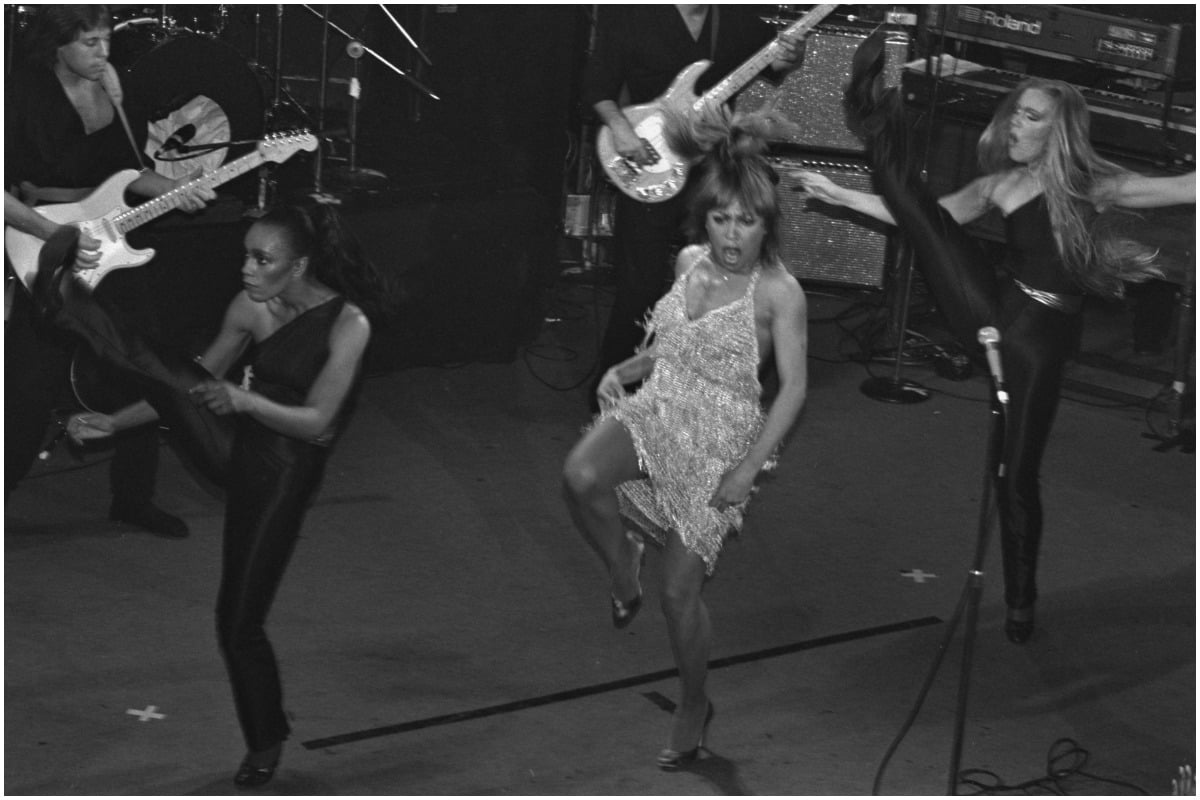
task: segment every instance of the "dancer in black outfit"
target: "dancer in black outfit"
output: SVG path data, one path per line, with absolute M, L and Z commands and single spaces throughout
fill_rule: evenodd
M 1066 362 L 1078 340 L 1085 291 L 1119 298 L 1126 282 L 1140 282 L 1156 275 L 1152 250 L 1116 235 L 1111 227 L 1097 224 L 1096 211 L 1111 207 L 1140 208 L 1195 203 L 1195 174 L 1145 178 L 1098 157 L 1089 141 L 1089 112 L 1080 91 L 1061 81 L 1030 78 L 1005 97 L 979 141 L 978 152 L 983 176 L 937 201 L 914 175 L 896 90 L 879 97 L 873 85 L 882 65 L 883 47 L 875 36 L 859 50 L 847 101 L 862 123 L 882 197 L 847 189 L 814 172 L 793 173 L 810 196 L 902 227 L 912 244 L 918 265 L 960 342 L 974 348 L 980 327 L 995 326 L 1001 333 L 1002 368 L 1010 397 L 1002 456 L 1006 469 L 997 486 L 1007 613 L 1005 632 L 1010 641 L 1021 644 L 1032 638 L 1037 591 L 1035 579 L 1043 522 L 1038 470 L 1057 406 Z M 1011 279 L 1001 284 L 992 265 L 959 227 L 994 208 L 1005 217 L 1007 241 L 1003 267 Z
M 331 207 L 310 202 L 273 210 L 248 229 L 242 274 L 244 290 L 231 302 L 219 333 L 198 363 L 154 350 L 111 318 L 61 270 L 51 274 L 54 247 L 69 249 L 70 239 L 48 242 L 37 292 L 43 311 L 87 340 L 100 356 L 133 377 L 147 399 L 111 415 L 84 413 L 70 418 L 68 433 L 80 443 L 161 417 L 202 471 L 224 485 L 227 494 L 221 583 L 216 608 L 218 634 L 248 752 L 234 779 L 241 786 L 259 786 L 272 779 L 288 731 L 277 664 L 263 626 L 308 508 L 320 484 L 328 453 L 344 424 L 360 381 L 362 359 L 372 331 L 367 317 L 390 307 L 393 295 L 385 275 L 375 270 Z M 244 358 L 247 366 L 231 380 L 218 379 Z

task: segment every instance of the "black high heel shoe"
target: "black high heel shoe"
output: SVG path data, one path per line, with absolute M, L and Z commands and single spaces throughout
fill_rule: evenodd
M 263 786 L 272 779 L 279 763 L 282 747 L 281 743 L 265 750 L 248 753 L 241 763 L 234 777 L 234 783 L 239 786 L 250 788 Z
M 1031 639 L 1034 629 L 1034 616 L 1033 607 L 1023 609 L 1008 609 L 1004 627 L 1006 636 L 1011 643 L 1018 644 L 1025 644 Z
M 699 752 L 703 747 L 709 725 L 715 715 L 715 707 L 710 700 L 708 704 L 706 715 L 696 747 L 681 752 L 670 748 L 663 749 L 657 756 L 657 766 L 664 771 L 672 771 L 677 770 L 693 762 L 698 758 Z
M 620 601 L 614 596 L 610 595 L 610 601 L 612 622 L 615 628 L 622 629 L 628 626 L 633 620 L 641 609 L 643 602 L 643 596 L 640 584 L 640 571 L 644 558 L 645 544 L 632 535 L 626 532 L 627 538 L 636 545 L 638 554 L 636 569 L 635 580 L 638 584 L 638 594 L 630 601 Z

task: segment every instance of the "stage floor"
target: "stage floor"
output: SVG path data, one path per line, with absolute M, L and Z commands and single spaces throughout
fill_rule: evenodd
M 659 597 L 660 561 L 651 553 L 643 578 L 649 606 L 627 631 L 611 629 L 604 572 L 571 524 L 559 490 L 561 462 L 588 419 L 584 389 L 607 299 L 603 288 L 565 279 L 544 291 L 541 329 L 512 362 L 409 368 L 370 376 L 356 418 L 335 452 L 268 627 L 280 659 L 294 732 L 268 794 L 769 795 L 868 795 L 890 745 L 901 732 L 946 634 L 955 633 L 930 694 L 881 778 L 883 794 L 945 794 L 952 754 L 963 626 L 951 631 L 977 540 L 988 411 L 986 379 L 945 380 L 926 364 L 905 367 L 904 376 L 932 390 L 931 400 L 913 405 L 884 404 L 863 395 L 864 363 L 845 359 L 846 333 L 837 323 L 854 299 L 813 289 L 809 401 L 776 472 L 763 482 L 741 536 L 728 545 L 706 592 L 716 634 L 710 690 L 717 709 L 705 758 L 678 775 L 659 772 L 653 758 L 666 741 L 675 689 Z M 1037 635 L 1023 648 L 1004 640 L 997 536 L 988 544 L 960 764 L 1010 786 L 1045 778 L 1049 769 L 1079 767 L 1058 785 L 1070 794 L 1167 794 L 1178 768 L 1195 760 L 1195 458 L 1143 436 L 1168 416 L 1152 398 L 1161 386 L 1145 381 L 1121 390 L 1146 402 L 1130 404 L 1072 391 L 1062 406 L 1042 471 L 1047 517 Z M 160 477 L 159 504 L 187 518 L 192 537 L 168 541 L 108 522 L 106 453 L 75 459 L 61 448 L 12 494 L 5 509 L 5 794 L 227 794 L 243 748 L 213 630 L 222 505 L 167 451 Z M 1129 363 L 1127 317 L 1111 310 L 1089 315 L 1088 347 Z M 1074 746 L 1087 757 L 1047 763 L 1050 755 Z M 1095 380 L 1081 364 L 1072 373 L 1082 383 Z M 1169 352 L 1148 367 L 1170 365 Z

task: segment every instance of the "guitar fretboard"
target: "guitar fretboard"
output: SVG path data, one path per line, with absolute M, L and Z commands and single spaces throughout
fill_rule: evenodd
M 178 207 L 186 193 L 195 188 L 211 188 L 224 183 L 260 165 L 266 158 L 257 150 L 222 166 L 215 170 L 130 209 L 114 218 L 117 230 L 124 234 Z
M 747 61 L 715 85 L 695 102 L 693 110 L 699 112 L 707 103 L 724 104 L 739 90 L 747 84 L 775 59 L 782 47 L 777 37 Z M 815 6 L 802 18 L 784 30 L 781 36 L 802 36 L 827 16 L 836 8 L 838 4 L 824 4 Z

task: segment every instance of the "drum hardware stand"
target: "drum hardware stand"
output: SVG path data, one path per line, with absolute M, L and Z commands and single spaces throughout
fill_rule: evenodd
M 362 45 L 363 51 L 371 56 L 384 66 L 388 68 L 404 79 L 416 88 L 432 99 L 437 100 L 441 99 L 429 89 L 419 82 L 409 74 L 392 64 L 378 53 L 365 45 Z M 355 41 L 355 37 L 339 26 L 329 21 L 307 4 L 302 4 L 303 8 L 321 18 L 326 25 L 344 36 L 348 40 Z M 412 41 L 410 36 L 408 41 Z
M 416 41 L 412 38 L 401 24 L 391 13 L 385 4 L 378 4 L 385 14 L 405 38 L 427 66 L 432 67 L 433 63 Z
M 349 89 L 350 103 L 349 126 L 349 159 L 348 166 L 339 168 L 336 174 L 336 182 L 368 189 L 377 189 L 385 187 L 389 178 L 381 171 L 357 167 L 358 109 L 358 104 L 361 93 L 361 85 L 358 78 L 359 62 L 365 50 L 361 42 L 352 39 L 346 46 L 347 55 L 353 60 L 353 73 Z
M 892 377 L 871 377 L 860 386 L 861 391 L 872 399 L 899 404 L 914 404 L 930 399 L 931 393 L 924 386 L 901 377 L 901 371 L 908 332 L 907 328 L 909 316 L 915 257 L 910 246 L 902 241 L 899 257 L 903 279 L 903 290 L 898 300 L 900 304 L 899 325 L 896 335 L 895 363 Z M 932 144 L 933 123 L 931 112 L 923 157 L 922 178 L 927 180 L 929 155 Z M 936 101 L 938 75 L 935 75 L 931 103 L 932 110 Z M 927 53 L 926 62 L 927 75 L 932 68 L 931 59 Z
M 299 112 L 302 118 L 311 126 L 313 121 L 305 108 L 283 85 L 283 69 L 282 60 L 283 52 L 284 4 L 275 4 L 275 42 L 273 71 L 264 67 L 259 58 L 261 19 L 261 13 L 255 13 L 255 59 L 251 65 L 255 71 L 270 78 L 272 86 L 272 101 L 264 112 L 264 133 L 273 132 L 278 122 L 280 109 L 284 107 L 285 96 L 288 106 Z M 271 203 L 277 182 L 271 177 L 278 165 L 269 161 L 258 168 L 259 183 L 256 208 L 247 212 L 248 217 L 261 217 Z
M 321 61 L 319 79 L 317 119 L 318 129 L 324 129 L 328 74 L 329 12 L 329 5 L 323 5 L 321 18 L 322 22 Z M 324 161 L 324 145 L 319 142 L 314 161 L 314 189 L 310 196 L 319 202 L 325 204 L 340 204 L 340 199 L 323 191 L 322 176 Z
M 334 23 L 329 19 L 328 6 L 324 6 L 324 13 L 320 13 L 307 4 L 301 4 L 304 8 L 321 19 L 323 26 L 322 62 L 319 112 L 322 122 L 326 103 L 327 63 L 326 53 L 329 33 L 331 29 L 347 38 L 346 54 L 353 60 L 354 72 L 350 87 L 350 106 L 349 135 L 350 159 L 348 167 L 340 171 L 338 179 L 348 184 L 366 188 L 374 188 L 386 183 L 388 177 L 381 172 L 361 168 L 357 166 L 358 102 L 361 92 L 361 85 L 358 78 L 359 62 L 363 54 L 369 54 L 429 97 L 436 100 L 441 99 L 417 80 L 385 59 L 366 45 L 362 41 Z M 426 63 L 433 64 L 417 44 L 385 7 L 384 12 Z M 322 178 L 323 156 L 318 148 L 314 196 L 320 198 L 330 197 L 322 192 Z M 327 202 L 338 202 L 331 198 Z
M 890 377 L 876 376 L 867 379 L 860 385 L 860 390 L 871 399 L 898 404 L 914 404 L 928 400 L 931 396 L 929 390 L 917 383 L 900 377 L 903 363 L 914 269 L 914 257 L 911 247 L 902 241 L 899 258 L 903 280 L 903 289 L 896 302 L 899 306 L 899 324 L 896 334 L 897 338 L 893 373 Z

